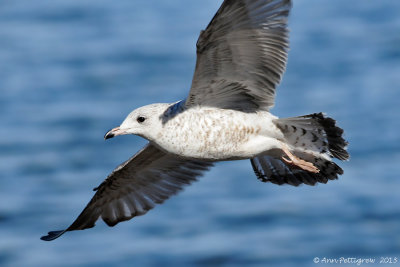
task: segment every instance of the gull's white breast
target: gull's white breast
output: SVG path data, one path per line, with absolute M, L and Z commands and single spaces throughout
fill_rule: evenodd
M 186 110 L 167 120 L 163 125 L 162 131 L 158 134 L 156 142 L 160 147 L 169 152 L 183 157 L 192 158 L 214 160 L 226 160 L 250 158 L 274 148 L 279 148 L 279 139 L 283 138 L 281 131 L 277 128 L 273 121 L 276 117 L 267 112 L 263 111 L 252 113 L 246 113 L 238 111 L 208 107 L 198 107 Z

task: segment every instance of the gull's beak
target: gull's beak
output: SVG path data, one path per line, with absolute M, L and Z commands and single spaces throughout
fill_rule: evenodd
M 114 128 L 110 130 L 105 134 L 104 139 L 106 140 L 114 137 L 120 135 L 127 134 L 125 130 L 120 129 L 120 127 L 115 127 L 117 128 Z

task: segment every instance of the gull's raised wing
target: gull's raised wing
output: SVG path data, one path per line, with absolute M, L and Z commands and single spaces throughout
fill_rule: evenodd
M 291 6 L 291 0 L 225 0 L 220 8 L 206 29 L 202 31 L 197 42 L 197 61 L 191 89 L 186 102 L 187 107 L 198 105 L 232 109 L 248 112 L 259 110 L 267 110 L 273 106 L 274 102 L 275 90 L 285 70 L 289 45 L 287 24 L 288 16 Z
M 127 161 L 116 168 L 99 187 L 95 188 L 96 192 L 92 199 L 74 222 L 65 230 L 49 232 L 47 236 L 40 237 L 43 240 L 50 241 L 57 238 L 67 231 L 79 230 L 94 227 L 97 220 L 101 217 L 109 226 L 113 226 L 122 221 L 128 220 L 136 216 L 143 215 L 157 204 L 161 203 L 182 189 L 183 186 L 189 184 L 194 181 L 213 165 L 211 162 L 207 162 L 196 160 L 186 160 L 164 152 L 160 150 L 151 144 L 149 144 Z

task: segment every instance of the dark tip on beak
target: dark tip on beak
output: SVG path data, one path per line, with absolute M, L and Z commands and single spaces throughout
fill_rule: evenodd
M 113 129 L 110 129 L 104 136 L 104 140 L 106 140 L 114 137 L 116 135 L 113 133 Z
M 128 133 L 124 130 L 121 130 L 120 127 L 115 127 L 117 128 L 114 128 L 110 130 L 105 134 L 104 138 L 105 140 L 115 137 L 115 136 L 127 134 Z

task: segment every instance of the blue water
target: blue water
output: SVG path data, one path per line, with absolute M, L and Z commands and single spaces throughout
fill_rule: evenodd
M 141 137 L 125 136 L 104 142 L 103 135 L 110 128 L 117 126 L 132 109 L 152 102 L 172 102 L 185 97 L 189 89 L 195 61 L 195 44 L 199 31 L 205 27 L 222 1 L 213 0 L 191 1 L 121 0 L 44 0 L 28 1 L 2 0 L 0 7 L 0 174 L 0 266 L 107 266 L 111 265 L 152 266 L 208 265 L 313 266 L 314 257 L 337 258 L 341 257 L 374 258 L 378 261 L 384 256 L 400 258 L 400 101 L 400 2 L 391 0 L 370 1 L 324 0 L 296 1 L 290 18 L 291 48 L 287 72 L 279 89 L 274 114 L 282 117 L 300 115 L 323 111 L 338 120 L 350 143 L 351 161 L 342 163 L 345 173 L 338 181 L 332 181 L 325 185 L 293 187 L 261 183 L 256 178 L 248 161 L 220 163 L 198 182 L 143 216 L 110 228 L 101 222 L 93 229 L 68 233 L 54 242 L 43 242 L 38 238 L 50 230 L 64 229 L 73 221 L 93 195 L 92 188 L 96 186 L 120 163 L 128 158 L 146 143 Z

